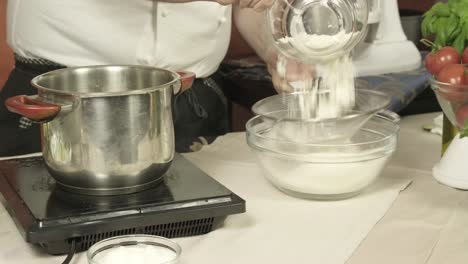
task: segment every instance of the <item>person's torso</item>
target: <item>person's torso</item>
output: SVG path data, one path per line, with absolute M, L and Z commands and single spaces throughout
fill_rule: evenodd
M 68 66 L 108 64 L 136 64 L 151 65 L 176 70 L 194 71 L 200 77 L 208 76 L 216 70 L 226 53 L 229 42 L 231 23 L 231 8 L 212 2 L 196 2 L 180 4 L 165 3 L 147 0 L 8 0 L 8 17 L 7 24 L 9 45 L 21 56 L 44 58 Z

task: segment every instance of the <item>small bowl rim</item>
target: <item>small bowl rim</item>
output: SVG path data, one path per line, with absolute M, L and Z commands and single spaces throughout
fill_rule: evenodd
M 174 258 L 168 261 L 159 264 L 165 264 L 172 263 L 179 258 L 182 252 L 182 249 L 180 245 L 174 241 L 165 237 L 145 234 L 131 234 L 129 235 L 114 236 L 99 241 L 91 246 L 87 251 L 86 255 L 89 263 L 92 264 L 101 264 L 92 259 L 99 253 L 110 248 L 110 247 L 106 247 L 102 248 L 102 244 L 114 240 L 128 239 L 128 242 L 133 241 L 138 243 L 151 242 L 149 241 L 138 241 L 139 238 L 148 238 L 153 239 L 156 245 L 163 246 L 173 251 L 176 255 Z M 121 242 L 113 244 L 111 247 L 114 247 L 121 244 Z
M 454 84 L 441 82 L 437 80 L 436 80 L 434 76 L 431 76 L 429 80 L 432 88 L 435 91 L 449 92 L 453 94 L 468 94 L 468 88 L 468 84 Z M 449 89 L 445 88 L 444 87 L 444 86 L 449 87 L 462 87 L 467 88 L 466 90 L 460 91 L 449 91 Z
M 264 117 L 258 115 L 252 118 L 246 123 L 246 127 L 247 137 L 251 135 L 265 140 L 269 140 L 274 142 L 287 143 L 309 147 L 326 148 L 344 148 L 356 146 L 362 146 L 374 144 L 390 140 L 393 137 L 398 137 L 400 129 L 400 125 L 389 118 L 379 114 L 372 116 L 367 122 L 377 119 L 388 123 L 393 125 L 393 133 L 389 133 L 388 135 L 383 135 L 382 138 L 370 141 L 355 143 L 331 143 L 326 141 L 322 143 L 318 142 L 312 143 L 303 143 L 290 141 L 283 139 L 278 139 L 265 136 L 253 131 L 252 130 L 252 123 L 257 120 Z M 365 128 L 365 124 L 357 131 L 371 131 Z M 249 141 L 247 143 L 257 145 Z
M 273 100 L 280 97 L 287 97 L 295 95 L 307 94 L 311 92 L 296 91 L 298 92 L 294 92 L 286 94 L 279 94 L 262 99 L 255 103 L 251 108 L 253 113 L 257 116 L 261 116 L 266 117 L 271 119 L 275 119 L 285 121 L 296 121 L 316 123 L 334 122 L 338 122 L 344 120 L 355 119 L 353 118 L 361 117 L 367 115 L 372 115 L 382 110 L 387 108 L 391 103 L 390 97 L 385 104 L 379 107 L 373 108 L 367 111 L 360 112 L 347 115 L 337 118 L 326 118 L 322 119 L 312 118 L 308 119 L 294 118 L 283 118 L 279 119 L 271 116 L 272 115 L 261 113 L 255 109 L 259 107 L 258 106 L 266 102 L 266 101 Z M 359 91 L 364 91 L 367 93 L 378 94 L 379 96 L 388 97 L 384 92 L 371 89 L 367 88 L 356 88 L 356 92 Z
M 319 159 L 324 157 L 318 157 L 313 160 L 308 160 L 304 162 L 310 163 L 331 164 L 337 164 L 356 163 L 374 160 L 382 158 L 387 156 L 391 156 L 396 150 L 397 147 L 396 144 L 390 149 L 386 149 L 385 151 L 375 152 L 366 152 L 363 154 L 358 154 L 344 158 L 342 157 L 338 159 L 331 161 L 324 161 L 328 159 Z M 300 154 L 284 153 L 262 147 L 250 142 L 247 144 L 252 148 L 259 151 L 266 151 L 270 153 L 284 157 L 297 159 L 302 157 L 304 155 Z M 377 152 L 380 155 L 376 155 Z M 299 159 L 303 161 L 305 160 Z

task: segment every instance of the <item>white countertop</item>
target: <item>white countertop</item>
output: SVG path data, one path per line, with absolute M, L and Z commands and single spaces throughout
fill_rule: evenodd
M 432 264 L 448 263 L 446 264 L 468 263 L 468 192 L 453 189 L 437 183 L 432 176 L 432 168 L 440 158 L 441 144 L 441 137 L 422 131 L 422 126 L 431 122 L 435 114 L 427 114 L 407 117 L 402 120 L 400 144 L 394 159 L 389 165 L 389 169 L 399 170 L 401 175 L 410 175 L 414 178 L 412 185 L 402 192 L 386 215 L 373 229 L 355 252 L 347 264 L 396 264 L 421 264 L 425 263 Z
M 399 148 L 385 172 L 403 178 L 412 179 L 412 183 L 406 190 L 402 192 L 384 216 L 371 230 L 346 263 L 351 264 L 383 264 L 388 263 L 409 264 L 468 263 L 468 192 L 460 191 L 438 184 L 431 175 L 432 166 L 438 161 L 440 155 L 441 137 L 423 131 L 421 126 L 431 123 L 436 114 L 417 115 L 402 119 Z M 26 252 L 10 252 L 11 256 L 18 254 L 27 254 L 28 258 L 22 258 L 23 262 L 14 260 L 14 256 L 10 260 L 0 259 L 1 264 L 6 263 L 23 264 L 25 259 L 37 257 L 41 259 L 40 263 L 60 263 L 64 258 L 63 256 L 55 257 L 45 256 L 29 245 Z M 181 240 L 183 246 L 190 247 L 185 251 L 189 254 L 197 248 L 197 239 L 191 240 Z M 79 254 L 71 263 L 87 263 L 83 254 Z M 22 238 L 19 233 L 12 238 L 19 244 Z M 261 259 L 252 259 L 252 263 L 262 263 Z M 249 157 L 234 157 L 239 160 Z M 195 153 L 187 156 L 197 157 Z M 215 249 L 212 254 L 217 254 Z M 30 263 L 36 263 L 32 259 Z

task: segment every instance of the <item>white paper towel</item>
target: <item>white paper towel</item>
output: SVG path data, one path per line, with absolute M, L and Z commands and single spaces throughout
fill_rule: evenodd
M 345 263 L 373 227 L 384 215 L 398 195 L 410 182 L 408 178 L 389 177 L 381 178 L 363 194 L 352 199 L 342 201 L 322 202 L 298 199 L 283 194 L 265 180 L 245 142 L 244 134 L 238 133 L 219 138 L 212 145 L 203 147 L 203 151 L 185 155 L 206 172 L 246 200 L 248 209 L 246 213 L 229 217 L 222 228 L 206 235 L 193 238 L 176 239 L 181 243 L 184 251 L 182 259 L 182 264 L 195 263 L 221 263 L 225 264 L 236 263 L 309 263 L 332 264 Z
M 433 122 L 432 127 L 430 132 L 434 134 L 441 135 L 442 135 L 443 131 L 443 115 L 441 114 L 439 115 L 433 119 Z
M 373 227 L 384 215 L 398 195 L 410 182 L 409 178 L 383 177 L 364 193 L 352 199 L 332 202 L 321 202 L 297 199 L 283 194 L 265 180 L 245 142 L 245 134 L 240 133 L 223 136 L 199 152 L 185 155 L 203 170 L 246 200 L 247 206 L 247 213 L 229 216 L 222 227 L 208 234 L 195 237 L 174 239 L 181 244 L 183 250 L 181 264 L 201 263 L 206 264 L 273 263 L 315 263 L 326 264 L 345 263 Z M 61 262 L 65 256 L 49 256 L 24 241 L 5 209 L 0 206 L 0 264 L 4 260 L 14 264 L 33 263 L 40 264 Z M 85 253 L 75 255 L 73 264 L 87 264 Z

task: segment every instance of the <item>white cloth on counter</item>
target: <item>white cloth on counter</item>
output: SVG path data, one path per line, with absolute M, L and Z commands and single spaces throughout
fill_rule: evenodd
M 340 201 L 322 202 L 294 198 L 280 192 L 265 179 L 245 141 L 245 134 L 239 133 L 218 138 L 212 145 L 206 146 L 199 152 L 185 155 L 186 157 L 210 175 L 246 200 L 247 209 L 246 213 L 228 217 L 223 227 L 207 235 L 189 238 L 176 239 L 183 247 L 182 264 L 197 263 L 252 263 L 262 259 L 261 263 L 309 263 L 332 264 L 345 263 L 373 227 L 385 214 L 399 194 L 410 182 L 410 178 L 401 178 L 386 173 L 371 187 L 364 193 L 352 199 Z
M 433 125 L 432 123 L 431 133 L 439 135 L 442 135 L 443 129 L 443 114 L 441 114 L 439 115 L 433 119 Z
M 265 179 L 245 141 L 245 133 L 227 134 L 216 140 L 212 145 L 206 146 L 199 152 L 184 155 L 204 171 L 246 200 L 247 213 L 229 216 L 223 226 L 208 234 L 194 237 L 174 239 L 182 246 L 182 255 L 180 264 L 188 264 L 201 263 L 205 264 L 258 263 L 302 263 L 341 264 L 346 262 L 374 226 L 386 213 L 402 190 L 406 188 L 411 181 L 408 177 L 399 177 L 391 170 L 385 170 L 382 177 L 364 193 L 354 198 L 342 201 L 322 202 L 294 198 L 280 192 Z M 8 259 L 8 263 L 60 263 L 65 256 L 50 256 L 25 242 L 5 209 L 0 206 L 0 261 Z M 80 253 L 74 257 L 73 264 L 87 264 L 86 254 Z

